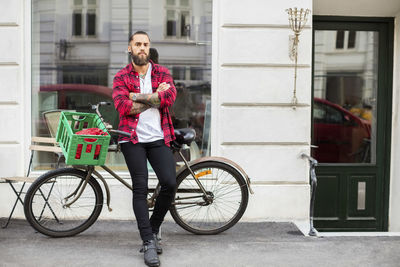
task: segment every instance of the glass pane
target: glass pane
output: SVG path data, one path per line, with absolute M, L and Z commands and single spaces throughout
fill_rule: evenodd
M 186 87 L 184 83 L 180 82 L 179 81 L 176 85 L 178 96 L 173 106 L 171 111 L 174 121 L 174 126 L 177 128 L 186 128 L 190 126 L 191 111 L 193 107 L 193 104 L 192 97 L 189 91 Z
M 96 14 L 94 13 L 88 13 L 87 16 L 87 21 L 86 25 L 87 29 L 87 35 L 90 36 L 94 36 L 96 33 Z
M 210 139 L 209 130 L 211 117 L 210 113 L 211 69 L 211 46 L 169 42 L 165 42 L 165 28 L 173 36 L 180 35 L 180 10 L 166 9 L 164 5 L 153 5 L 151 1 L 141 1 L 149 10 L 150 14 L 166 14 L 168 19 L 155 20 L 148 16 L 136 16 L 133 12 L 131 19 L 128 12 L 113 17 L 114 12 L 119 12 L 121 7 L 114 7 L 109 0 L 100 5 L 100 1 L 88 0 L 74 0 L 70 1 L 60 0 L 34 0 L 32 4 L 32 134 L 38 136 L 52 136 L 52 124 L 46 121 L 44 115 L 47 111 L 65 109 L 86 112 L 92 112 L 87 104 L 102 101 L 112 101 L 113 78 L 117 72 L 128 64 L 131 60 L 126 53 L 130 34 L 128 25 L 131 20 L 133 31 L 146 29 L 152 41 L 152 47 L 158 51 L 160 64 L 168 68 L 174 77 L 179 91 L 176 101 L 176 112 L 172 113 L 174 106 L 169 109 L 175 126 L 185 125 L 196 129 L 195 145 L 183 152 L 193 157 L 197 155 L 206 155 L 210 149 Z M 196 7 L 188 7 L 184 10 L 198 17 L 199 40 L 209 43 L 211 39 L 210 27 L 212 20 L 211 5 L 206 1 L 197 3 Z M 33 166 L 35 170 L 54 168 L 58 158 L 49 153 L 38 153 Z M 110 153 L 105 163 L 113 169 L 127 171 L 126 165 L 122 153 Z M 113 105 L 103 108 L 102 114 L 117 129 L 119 122 L 119 117 Z M 172 4 L 177 8 L 180 2 L 168 0 L 167 3 Z M 125 9 L 129 9 L 129 1 L 121 1 Z M 190 72 L 193 67 L 199 68 L 194 73 Z M 87 43 L 86 38 L 96 36 Z M 83 4 L 83 8 L 74 6 Z
M 349 31 L 348 44 L 348 48 L 354 48 L 355 46 L 356 35 L 356 31 Z
M 344 32 L 343 30 L 339 30 L 338 32 L 337 30 L 336 39 L 336 48 L 339 49 L 343 48 L 344 46 Z
M 193 66 L 190 70 L 190 74 L 191 80 L 203 80 L 203 69 L 194 67 Z
M 378 33 L 363 31 L 353 32 L 321 30 L 315 32 L 314 91 L 313 120 L 313 144 L 319 147 L 313 150 L 314 156 L 320 163 L 375 163 L 376 153 L 376 114 L 378 50 Z M 347 33 L 350 43 L 356 49 L 337 51 L 338 43 L 340 47 Z M 355 46 L 355 35 L 360 42 Z
M 180 3 L 181 6 L 183 6 L 187 7 L 189 4 L 189 0 L 181 0 Z
M 185 67 L 183 66 L 184 67 L 178 66 L 172 68 L 172 74 L 174 81 L 179 80 L 185 80 Z
M 175 0 L 167 0 L 167 5 L 175 5 Z
M 167 36 L 176 36 L 176 21 L 167 21 Z
M 176 30 L 177 24 L 175 16 L 175 11 L 169 10 L 167 12 L 167 36 L 176 36 Z
M 80 13 L 74 13 L 73 16 L 73 23 L 72 21 L 73 27 L 73 35 L 77 36 L 81 36 L 82 34 L 82 14 Z
M 176 20 L 175 13 L 175 11 L 173 10 L 168 10 L 167 13 L 167 20 Z
M 189 13 L 187 12 L 181 12 L 181 36 L 188 36 L 189 34 L 190 21 L 189 20 Z

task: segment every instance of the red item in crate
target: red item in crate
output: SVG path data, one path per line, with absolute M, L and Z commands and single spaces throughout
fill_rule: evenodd
M 101 130 L 102 129 L 96 128 L 87 128 L 89 129 L 84 129 L 75 133 L 75 134 L 80 135 L 108 135 L 108 133 Z M 80 159 L 83 145 L 82 144 L 78 144 L 77 150 L 75 158 L 78 159 Z M 101 145 L 96 145 L 95 153 L 94 155 L 94 159 L 98 159 L 99 153 L 100 155 Z M 89 142 L 94 142 L 98 140 L 95 138 L 85 138 L 84 141 Z M 86 153 L 90 153 L 92 148 L 92 144 L 88 144 L 86 148 Z

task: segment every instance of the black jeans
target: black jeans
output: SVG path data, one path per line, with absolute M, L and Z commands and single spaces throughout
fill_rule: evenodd
M 163 139 L 148 143 L 140 143 L 134 144 L 130 142 L 121 144 L 121 149 L 123 153 L 132 179 L 133 191 L 133 208 L 136 218 L 141 238 L 144 241 L 152 239 L 152 234 L 157 233 L 172 202 L 176 184 L 176 176 L 175 161 L 171 149 L 164 143 Z M 157 176 L 161 186 L 161 190 L 156 200 L 153 213 L 150 219 L 147 203 L 148 183 L 148 176 L 147 159 L 148 159 Z

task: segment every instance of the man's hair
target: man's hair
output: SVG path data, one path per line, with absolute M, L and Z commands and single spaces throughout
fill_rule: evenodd
M 129 43 L 132 41 L 135 35 L 146 35 L 148 38 L 150 42 L 150 38 L 148 34 L 144 31 L 137 31 L 131 35 L 129 39 Z
M 149 52 L 150 56 L 150 58 L 153 62 L 157 64 L 159 63 L 158 61 L 159 57 L 158 52 L 155 48 L 150 48 Z

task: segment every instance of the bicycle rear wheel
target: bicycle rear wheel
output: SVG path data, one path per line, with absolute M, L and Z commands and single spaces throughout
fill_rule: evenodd
M 207 192 L 206 197 L 199 187 L 188 169 L 182 172 L 177 178 L 177 188 L 175 196 L 175 200 L 170 208 L 170 212 L 176 223 L 186 230 L 195 234 L 209 235 L 220 233 L 230 228 L 238 222 L 247 208 L 248 198 L 248 191 L 246 183 L 241 174 L 232 167 L 224 163 L 215 161 L 209 161 L 197 164 L 191 167 L 192 170 Z
M 91 176 L 81 196 L 73 204 L 68 207 L 64 204 L 70 203 L 80 191 L 76 189 L 81 187 L 85 180 L 87 173 L 83 171 L 72 168 L 63 168 L 47 172 L 41 176 L 32 184 L 27 192 L 25 199 L 24 206 L 25 217 L 34 229 L 43 234 L 53 237 L 66 237 L 75 235 L 85 230 L 93 224 L 101 213 L 103 202 L 103 195 L 102 190 L 98 182 Z

